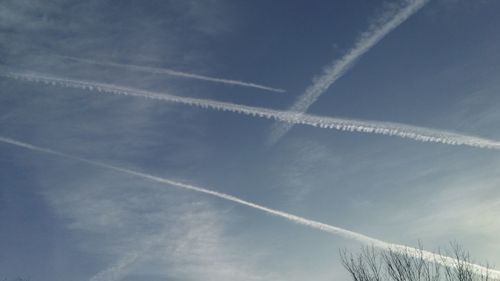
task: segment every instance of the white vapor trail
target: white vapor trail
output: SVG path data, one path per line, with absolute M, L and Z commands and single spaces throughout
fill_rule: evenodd
M 90 64 L 105 66 L 110 66 L 114 67 L 125 68 L 137 71 L 155 74 L 161 74 L 180 77 L 200 80 L 231 85 L 237 86 L 248 87 L 274 92 L 281 93 L 287 92 L 283 89 L 275 88 L 257 84 L 249 82 L 227 79 L 211 77 L 195 74 L 177 71 L 171 69 L 150 67 L 144 66 L 135 65 L 110 62 L 98 61 L 68 56 L 54 55 L 57 57 L 74 61 Z
M 50 154 L 79 161 L 99 167 L 134 176 L 170 186 L 172 186 L 205 194 L 252 208 L 256 209 L 274 216 L 280 217 L 292 222 L 325 232 L 331 234 L 340 236 L 382 249 L 389 250 L 400 253 L 405 253 L 415 257 L 421 257 L 428 261 L 438 263 L 450 267 L 458 266 L 453 258 L 403 245 L 390 243 L 362 234 L 339 227 L 327 224 L 295 215 L 260 205 L 231 195 L 197 186 L 183 183 L 164 178 L 103 163 L 78 157 L 49 149 L 40 147 L 8 138 L 0 136 L 0 142 L 22 147 L 31 150 Z M 500 271 L 492 270 L 476 264 L 468 264 L 477 274 L 484 274 L 488 273 L 490 277 L 496 278 L 500 278 Z M 132 255 L 129 259 L 134 260 L 136 257 Z M 124 260 L 125 265 L 129 258 Z M 120 263 L 117 268 L 121 267 Z
M 393 8 L 387 12 L 370 27 L 368 31 L 362 33 L 355 45 L 342 57 L 325 68 L 322 75 L 313 79 L 313 83 L 307 88 L 303 94 L 299 96 L 289 110 L 298 114 L 305 113 L 308 109 L 326 90 L 349 70 L 357 61 L 362 56 L 393 30 L 397 27 L 426 4 L 430 0 L 405 0 L 403 5 L 395 9 Z M 269 143 L 273 144 L 280 140 L 293 126 L 293 123 L 275 123 L 272 128 L 269 138 Z
M 343 131 L 376 134 L 401 137 L 423 142 L 432 142 L 453 145 L 464 145 L 473 147 L 493 149 L 500 149 L 500 142 L 493 140 L 446 131 L 408 125 L 399 123 L 327 117 L 304 114 L 297 114 L 290 112 L 257 107 L 248 106 L 197 98 L 181 97 L 169 94 L 159 93 L 108 84 L 46 76 L 37 74 L 32 74 L 0 71 L 0 76 L 31 82 L 50 84 L 50 85 L 89 90 L 101 93 L 131 96 L 181 104 L 198 107 L 231 112 L 257 117 L 271 119 L 278 121 L 294 124 L 299 124 L 328 129 L 334 129 Z
M 92 277 L 89 281 L 104 281 L 121 280 L 127 273 L 127 268 L 136 262 L 140 258 L 140 253 L 136 252 L 128 254 L 118 260 L 119 261 L 109 268 L 99 273 Z

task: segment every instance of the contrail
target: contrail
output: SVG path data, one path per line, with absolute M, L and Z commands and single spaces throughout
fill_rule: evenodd
M 362 234 L 339 227 L 327 224 L 288 213 L 267 207 L 224 193 L 193 185 L 187 184 L 141 172 L 86 159 L 49 149 L 40 147 L 12 139 L 0 136 L 0 142 L 6 143 L 31 150 L 45 153 L 86 163 L 95 166 L 160 183 L 208 195 L 249 207 L 266 213 L 275 216 L 280 217 L 292 222 L 331 234 L 339 236 L 373 246 L 381 249 L 394 251 L 400 253 L 405 253 L 415 257 L 421 257 L 428 261 L 435 262 L 450 267 L 456 267 L 455 259 L 445 256 L 403 245 L 390 243 Z M 477 274 L 485 274 L 487 271 L 490 277 L 500 278 L 500 271 L 490 270 L 480 265 L 474 264 L 468 264 Z M 125 264 L 136 259 L 135 255 L 126 258 L 123 262 Z M 122 262 L 116 268 L 121 268 Z M 112 275 L 115 271 L 108 273 Z
M 112 62 L 97 61 L 93 60 L 74 57 L 69 56 L 53 55 L 56 57 L 84 63 L 97 65 L 117 67 L 121 68 L 125 68 L 137 71 L 155 74 L 161 74 L 179 77 L 184 78 L 194 79 L 212 82 L 245 87 L 249 87 L 273 92 L 282 93 L 286 92 L 286 90 L 277 88 L 270 87 L 253 83 L 235 80 L 211 77 L 195 74 L 177 71 L 171 69 L 150 67 Z
M 141 253 L 137 252 L 133 252 L 126 255 L 120 259 L 113 265 L 109 268 L 105 269 L 105 270 L 100 272 L 91 278 L 89 281 L 104 281 L 121 280 L 128 272 L 128 268 L 137 261 L 140 257 Z
M 31 82 L 42 83 L 58 86 L 82 89 L 103 93 L 138 97 L 182 104 L 192 106 L 236 113 L 257 117 L 271 119 L 278 121 L 344 131 L 377 134 L 401 137 L 423 142 L 433 142 L 451 145 L 464 145 L 474 147 L 493 149 L 500 149 L 500 142 L 488 139 L 445 131 L 413 126 L 398 123 L 326 117 L 304 114 L 297 114 L 290 112 L 235 104 L 204 99 L 184 97 L 136 89 L 108 84 L 69 79 L 33 74 L 9 72 L 0 72 L 0 76 Z
M 377 20 L 370 26 L 369 30 L 361 34 L 358 39 L 353 48 L 351 49 L 342 57 L 326 67 L 323 71 L 322 75 L 313 79 L 313 83 L 307 88 L 303 94 L 299 96 L 289 110 L 298 114 L 306 112 L 311 105 L 334 83 L 348 71 L 357 61 L 361 57 L 388 34 L 421 8 L 430 0 L 405 0 L 403 5 L 385 12 L 382 17 Z M 290 123 L 275 123 L 272 127 L 269 139 L 269 143 L 274 144 L 290 130 L 294 124 Z

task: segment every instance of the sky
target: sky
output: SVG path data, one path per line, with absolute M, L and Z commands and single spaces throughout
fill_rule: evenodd
M 500 152 L 498 144 L 500 140 L 500 32 L 500 2 L 492 0 L 376 0 L 301 1 L 157 0 L 146 1 L 4 0 L 0 2 L 0 139 L 6 138 L 69 155 L 227 194 L 259 205 L 359 233 L 382 241 L 416 247 L 420 240 L 426 249 L 435 250 L 455 240 L 469 250 L 475 261 L 500 266 Z M 176 280 L 349 280 L 339 260 L 339 248 L 356 252 L 364 244 L 341 235 L 332 235 L 237 203 L 84 162 L 0 141 L 0 278 L 24 277 L 34 281 L 65 280 Z M 336 130 L 309 125 L 311 120 L 361 120 L 367 124 L 420 127 L 419 132 L 442 137 L 442 142 L 355 129 Z M 271 119 L 127 94 L 143 92 L 238 105 L 274 114 Z M 318 96 L 304 111 L 293 107 L 311 89 L 320 89 Z M 72 80 L 64 83 L 40 83 L 40 79 L 12 79 L 12 74 Z M 276 129 L 285 126 L 290 127 L 277 138 Z M 477 145 L 478 139 L 493 144 L 488 147 Z M 120 87 L 121 95 L 113 94 L 110 87 Z M 465 145 L 451 145 L 464 139 Z M 290 126 L 283 119 L 297 123 Z

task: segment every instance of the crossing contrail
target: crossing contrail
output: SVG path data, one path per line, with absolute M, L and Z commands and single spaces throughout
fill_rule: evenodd
M 430 0 L 405 0 L 403 5 L 401 5 L 397 8 L 392 8 L 384 13 L 375 23 L 370 26 L 369 30 L 361 34 L 358 39 L 353 48 L 351 49 L 342 57 L 326 67 L 323 71 L 322 75 L 313 79 L 313 83 L 307 88 L 303 94 L 299 96 L 289 110 L 290 111 L 298 114 L 305 113 L 312 104 L 316 102 L 321 95 L 333 84 L 349 70 L 357 61 L 361 57 L 387 35 L 424 6 Z M 269 141 L 272 145 L 278 141 L 293 127 L 294 123 L 276 123 L 272 126 Z
M 500 142 L 493 140 L 446 131 L 408 125 L 399 123 L 327 117 L 304 114 L 297 114 L 290 112 L 257 107 L 248 106 L 211 100 L 176 96 L 170 94 L 166 94 L 101 83 L 47 76 L 31 73 L 0 72 L 0 76 L 31 82 L 42 83 L 58 86 L 82 89 L 93 91 L 100 93 L 121 95 L 152 99 L 157 100 L 222 111 L 227 111 L 257 117 L 271 119 L 278 121 L 336 130 L 394 136 L 411 139 L 422 142 L 433 142 L 451 145 L 464 145 L 473 147 L 493 149 L 500 149 Z
M 151 67 L 120 63 L 112 62 L 98 61 L 68 56 L 54 55 L 56 57 L 84 63 L 105 66 L 109 66 L 129 69 L 137 71 L 155 74 L 162 74 L 166 75 L 179 77 L 184 78 L 194 79 L 212 82 L 245 87 L 249 87 L 273 92 L 282 93 L 287 92 L 283 89 L 275 88 L 262 85 L 254 83 L 235 80 L 211 77 L 195 74 L 178 71 L 170 69 L 162 68 Z
M 415 257 L 422 258 L 428 261 L 438 263 L 450 267 L 456 267 L 455 259 L 445 256 L 403 245 L 390 243 L 359 233 L 335 226 L 302 217 L 267 207 L 224 193 L 205 188 L 168 179 L 128 169 L 78 157 L 50 149 L 37 146 L 9 138 L 0 136 L 0 142 L 13 145 L 31 150 L 45 153 L 82 162 L 106 169 L 145 179 L 151 181 L 192 191 L 208 195 L 255 209 L 274 216 L 283 218 L 294 223 L 302 225 L 331 234 L 339 236 L 373 246 L 385 250 L 391 250 L 395 252 L 408 254 Z M 490 277 L 496 278 L 500 278 L 500 271 L 491 270 L 480 265 L 474 264 L 468 264 L 477 274 L 484 274 L 488 273 Z M 125 260 L 124 265 L 130 260 L 134 260 L 136 256 L 131 256 Z M 108 274 L 114 274 L 113 271 Z M 117 268 L 121 267 L 120 263 Z

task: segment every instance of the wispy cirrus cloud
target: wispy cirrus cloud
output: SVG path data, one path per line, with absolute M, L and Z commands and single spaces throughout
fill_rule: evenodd
M 445 242 L 450 239 L 455 239 L 459 241 L 467 241 L 467 247 L 473 252 L 478 252 L 477 256 L 495 259 L 500 248 L 500 244 L 496 239 L 500 226 L 496 223 L 498 214 L 500 210 L 500 193 L 498 189 L 499 181 L 497 175 L 500 171 L 500 162 L 495 159 L 488 160 L 480 159 L 470 159 L 471 164 L 462 164 L 455 168 L 461 172 L 456 174 L 455 169 L 442 171 L 440 179 L 436 182 L 426 184 L 419 188 L 429 190 L 428 195 L 432 190 L 432 196 L 426 196 L 422 198 L 416 198 L 403 213 L 392 215 L 391 222 L 405 224 L 411 235 L 419 237 L 424 240 Z M 493 242 L 486 247 L 481 247 L 476 239 L 470 240 L 466 237 L 476 237 L 476 235 Z M 439 165 L 446 166 L 443 162 Z M 420 207 L 425 204 L 425 208 Z
M 235 246 L 238 240 L 225 234 L 225 226 L 227 219 L 227 213 L 218 211 L 207 203 L 199 202 L 180 205 L 176 204 L 165 208 L 165 215 L 155 214 L 159 221 L 163 220 L 167 222 L 164 226 L 155 228 L 151 234 L 138 237 L 132 250 L 117 255 L 117 259 L 106 268 L 91 278 L 91 281 L 120 280 L 129 275 L 137 277 L 148 278 L 148 276 L 161 275 L 169 278 L 217 280 L 224 280 L 234 278 L 238 280 L 267 280 L 272 277 L 273 279 L 280 280 L 275 274 L 265 272 L 256 268 L 254 262 L 255 257 L 251 254 L 243 256 L 237 253 L 242 250 Z M 162 264 L 165 268 L 159 269 Z M 148 271 L 149 267 L 154 272 Z M 157 267 L 153 265 L 161 265 Z
M 290 201 L 296 203 L 301 202 L 313 192 L 321 189 L 324 185 L 321 179 L 328 179 L 329 182 L 332 175 L 331 171 L 332 167 L 341 162 L 341 157 L 333 153 L 328 146 L 320 142 L 303 138 L 291 139 L 276 149 L 278 156 L 272 160 L 272 164 L 270 170 L 276 180 L 275 186 L 279 188 L 285 195 L 289 197 Z
M 227 234 L 226 229 L 232 218 L 230 213 L 207 202 L 172 190 L 156 188 L 154 183 L 149 185 L 152 189 L 146 190 L 140 187 L 145 184 L 132 179 L 96 170 L 81 169 L 80 177 L 62 179 L 56 175 L 50 179 L 43 180 L 47 187 L 43 193 L 46 199 L 57 215 L 67 221 L 67 227 L 79 237 L 77 247 L 98 262 L 97 272 L 89 280 L 98 281 L 122 280 L 128 277 L 143 279 L 170 278 L 186 280 L 224 280 L 234 278 L 247 281 L 266 280 L 281 280 L 280 276 L 272 272 L 267 272 L 257 266 L 259 259 L 259 250 L 241 256 L 245 249 L 237 236 Z

